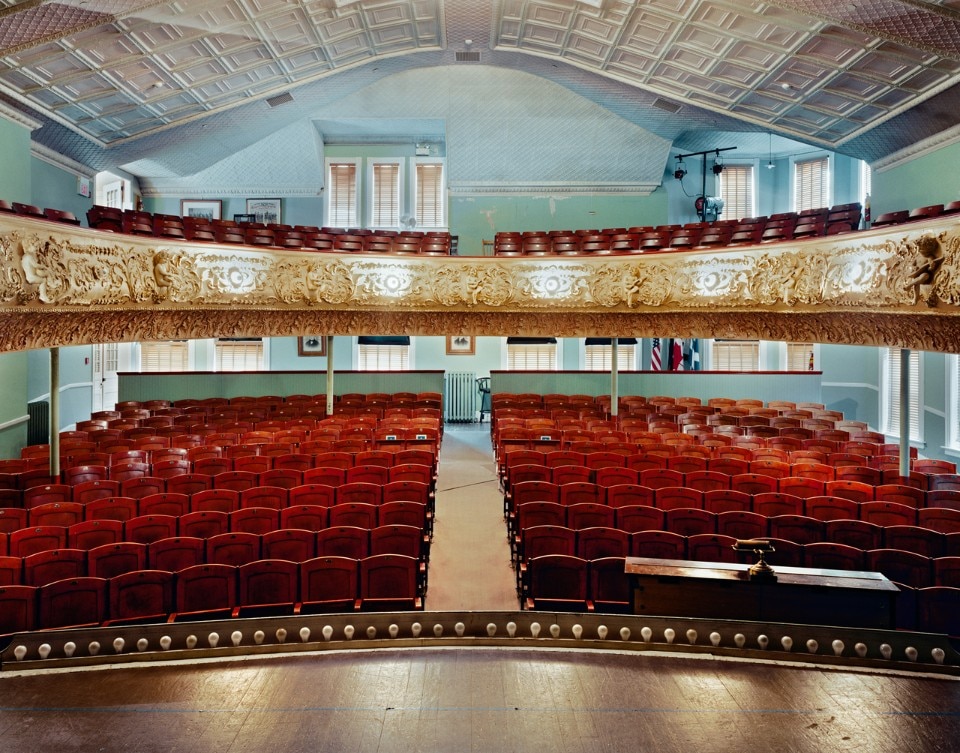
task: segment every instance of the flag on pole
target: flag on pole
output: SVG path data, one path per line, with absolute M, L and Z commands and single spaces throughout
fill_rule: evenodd
M 662 370 L 661 355 L 661 339 L 658 337 L 652 339 L 651 356 L 651 369 L 654 371 L 658 371 Z
M 695 338 L 692 338 L 683 340 L 683 365 L 685 370 L 690 370 L 695 371 L 700 370 L 699 339 Z
M 672 338 L 672 343 L 670 357 L 670 369 L 674 371 L 680 371 L 684 369 L 683 363 L 682 340 L 678 338 Z

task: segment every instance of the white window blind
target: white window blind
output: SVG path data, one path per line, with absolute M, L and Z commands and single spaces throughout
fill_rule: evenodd
M 799 211 L 830 206 L 829 161 L 827 157 L 798 161 L 794 162 L 795 206 L 795 211 Z
M 189 370 L 188 347 L 187 341 L 164 341 L 162 342 L 146 342 L 140 343 L 140 372 L 180 372 Z
M 585 346 L 584 369 L 590 371 L 610 371 L 612 367 L 612 344 L 592 344 L 588 342 Z M 617 359 L 618 371 L 626 371 L 636 369 L 636 343 L 618 343 L 617 352 Z
M 441 227 L 445 226 L 443 178 L 443 165 L 439 163 L 418 163 L 415 170 L 416 190 L 416 220 L 419 227 Z
M 948 431 L 948 445 L 954 449 L 960 449 L 960 356 L 952 354 L 947 356 L 948 382 L 948 414 L 949 418 Z
M 357 227 L 357 165 L 353 162 L 330 162 L 328 171 L 327 192 L 328 226 L 347 228 Z
M 881 367 L 882 389 L 881 394 L 883 402 L 881 410 L 883 433 L 899 437 L 903 410 L 900 399 L 900 348 L 882 348 L 881 353 L 882 362 Z M 920 361 L 920 351 L 911 350 L 909 354 L 909 401 L 910 441 L 922 442 L 921 409 L 922 391 Z
M 264 364 L 263 341 L 257 337 L 249 339 L 218 339 L 215 346 L 215 370 L 227 372 L 252 371 L 263 370 Z
M 752 165 L 732 165 L 726 164 L 719 177 L 719 194 L 724 202 L 723 217 L 731 219 L 736 219 L 754 216 L 753 194 L 754 170 Z
M 507 369 L 512 370 L 526 370 L 551 371 L 556 369 L 557 359 L 557 345 L 555 341 L 551 342 L 542 341 L 536 342 L 512 342 L 508 338 L 507 349 Z
M 787 343 L 786 357 L 786 370 L 791 371 L 811 371 L 815 370 L 814 356 L 814 347 L 813 343 L 794 343 Z
M 399 225 L 400 171 L 400 165 L 396 163 L 377 162 L 372 165 L 372 176 L 373 182 L 371 204 L 371 227 L 395 227 Z
M 358 344 L 358 370 L 383 371 L 403 371 L 409 369 L 409 345 Z
M 711 369 L 723 371 L 739 371 L 744 372 L 755 371 L 759 370 L 759 340 L 713 340 Z

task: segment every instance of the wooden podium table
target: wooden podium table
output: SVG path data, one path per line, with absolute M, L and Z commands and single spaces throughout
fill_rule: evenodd
M 634 613 L 769 622 L 781 622 L 892 629 L 895 624 L 895 606 L 899 589 L 882 574 L 874 572 L 827 570 L 780 566 L 775 568 L 777 581 L 749 579 L 749 565 L 649 558 L 627 557 L 624 571 L 631 577 Z

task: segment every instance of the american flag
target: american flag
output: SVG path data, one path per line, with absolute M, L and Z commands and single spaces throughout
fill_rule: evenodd
M 661 353 L 661 342 L 660 338 L 653 338 L 651 352 L 651 369 L 654 371 L 658 371 L 662 370 Z

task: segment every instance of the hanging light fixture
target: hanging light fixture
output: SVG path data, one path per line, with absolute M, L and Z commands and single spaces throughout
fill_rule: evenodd
M 772 132 L 768 132 L 768 158 L 767 169 L 774 169 L 775 165 L 772 159 Z

